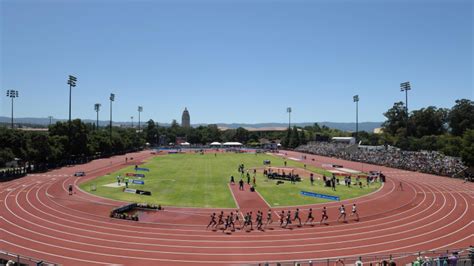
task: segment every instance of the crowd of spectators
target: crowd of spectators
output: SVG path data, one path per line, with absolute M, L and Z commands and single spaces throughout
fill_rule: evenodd
M 23 167 L 19 168 L 16 168 L 0 169 L 0 181 L 6 181 L 11 179 L 25 176 L 27 173 L 27 169 Z
M 347 160 L 387 166 L 390 167 L 432 174 L 447 176 L 453 176 L 466 168 L 460 158 L 448 156 L 435 151 L 404 151 L 391 147 L 380 149 L 358 149 L 349 151 L 350 145 L 342 143 L 320 142 L 312 142 L 308 144 L 300 146 L 295 150 L 324 156 L 336 157 Z

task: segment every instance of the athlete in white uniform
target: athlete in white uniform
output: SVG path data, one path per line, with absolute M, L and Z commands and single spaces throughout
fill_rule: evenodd
M 340 209 L 339 207 L 340 213 L 340 215 L 337 220 L 338 221 L 343 217 L 345 223 L 346 221 L 346 214 L 344 205 L 341 205 Z
M 354 203 L 352 207 L 352 211 L 351 216 L 354 216 L 355 214 L 356 217 L 357 222 L 359 220 L 359 216 L 357 210 L 356 204 Z

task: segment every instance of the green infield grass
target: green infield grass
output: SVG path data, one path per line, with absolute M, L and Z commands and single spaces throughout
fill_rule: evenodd
M 145 185 L 128 184 L 130 188 L 151 191 L 153 195 L 149 196 L 127 193 L 123 192 L 123 187 L 109 187 L 104 185 L 117 183 L 117 175 L 125 176 L 127 172 L 134 173 L 134 167 L 130 166 L 109 174 L 80 184 L 81 189 L 96 195 L 113 199 L 134 202 L 144 202 L 169 206 L 228 208 L 235 208 L 236 204 L 228 187 L 230 176 L 234 175 L 236 183 L 240 178 L 238 171 L 238 165 L 243 163 L 246 168 L 263 167 L 263 160 L 270 160 L 273 167 L 283 167 L 285 160 L 277 156 L 262 154 L 241 154 L 233 153 L 207 154 L 202 155 L 198 154 L 173 154 L 156 156 L 139 167 L 150 168 L 150 172 L 142 172 L 146 177 L 140 180 L 145 181 Z M 271 206 L 288 206 L 327 202 L 327 200 L 300 195 L 301 190 L 337 196 L 343 199 L 358 197 L 374 191 L 380 187 L 379 183 L 361 189 L 355 186 L 348 188 L 343 185 L 339 185 L 336 192 L 324 187 L 322 180 L 316 179 L 315 185 L 311 187 L 308 176 L 303 176 L 303 181 L 292 185 L 289 181 L 277 186 L 275 180 L 268 180 L 259 172 L 257 178 L 257 190 Z M 330 175 L 327 171 L 309 165 L 306 169 L 315 173 Z M 287 159 L 287 166 L 303 168 L 303 163 Z M 92 190 L 93 185 L 96 189 Z

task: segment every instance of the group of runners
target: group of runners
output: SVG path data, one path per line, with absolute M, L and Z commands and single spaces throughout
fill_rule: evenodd
M 266 216 L 266 220 L 264 223 L 264 213 L 258 210 L 254 220 L 252 211 L 245 213 L 242 218 L 239 211 L 231 212 L 226 216 L 222 210 L 219 214 L 213 213 L 210 218 L 210 221 L 206 228 L 218 229 L 222 230 L 223 233 L 229 230 L 234 232 L 236 229 L 236 223 L 240 224 L 239 225 L 238 229 L 247 231 L 254 230 L 254 225 L 257 230 L 264 231 L 265 228 L 273 224 L 273 213 L 271 209 L 268 209 Z M 283 210 L 278 214 L 279 218 L 280 227 L 286 228 L 297 222 L 297 226 L 300 227 L 307 224 L 313 225 L 315 223 L 315 219 L 312 208 L 308 209 L 307 218 L 303 224 L 301 220 L 299 207 L 292 213 L 291 209 L 287 211 Z M 337 218 L 337 222 L 341 221 L 347 222 L 346 210 L 344 205 L 339 206 L 339 217 Z M 328 224 L 328 220 L 329 218 L 326 207 L 323 207 L 319 224 Z M 355 220 L 359 222 L 359 216 L 355 202 L 352 206 L 352 210 L 350 216 L 355 216 Z

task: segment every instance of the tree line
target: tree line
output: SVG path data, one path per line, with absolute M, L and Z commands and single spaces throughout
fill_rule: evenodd
M 200 126 L 193 128 L 183 128 L 174 120 L 169 127 L 160 126 L 152 120 L 147 121 L 142 130 L 138 132 L 135 128 L 127 128 L 113 127 L 111 136 L 109 127 L 96 128 L 94 124 L 77 119 L 70 122 L 58 122 L 50 126 L 47 132 L 13 130 L 0 126 L 0 168 L 15 158 L 19 158 L 23 161 L 46 167 L 52 167 L 69 163 L 141 149 L 148 144 L 152 146 L 173 144 L 180 138 L 194 144 L 208 144 L 215 141 L 221 142 L 234 141 L 240 142 L 250 146 L 258 146 L 261 139 L 280 141 L 284 148 L 295 148 L 310 141 L 319 140 L 328 140 L 336 136 L 355 136 L 355 132 L 347 132 L 315 124 L 311 126 L 289 128 L 285 131 L 249 131 L 244 128 L 221 130 L 215 125 Z M 466 99 L 456 100 L 455 105 L 449 109 L 431 106 L 411 111 L 408 115 L 403 102 L 397 102 L 383 114 L 387 119 L 383 124 L 383 134 L 362 131 L 357 133 L 358 140 L 367 145 L 392 145 L 405 150 L 436 150 L 451 156 L 462 157 L 468 165 L 474 165 L 474 102 Z
M 377 143 L 393 145 L 402 149 L 411 151 L 428 150 L 439 151 L 449 156 L 462 157 L 465 163 L 470 166 L 474 166 L 474 101 L 467 99 L 460 99 L 455 101 L 455 105 L 451 108 L 438 108 L 434 106 L 429 106 L 418 110 L 414 110 L 408 113 L 403 102 L 397 102 L 383 114 L 387 119 L 383 124 L 383 133 L 378 136 Z
M 0 141 L 1 145 L 0 154 L 0 167 L 4 167 L 6 163 L 18 158 L 23 162 L 29 165 L 34 165 L 36 170 L 41 170 L 70 164 L 81 163 L 97 158 L 105 157 L 117 154 L 122 154 L 131 151 L 137 150 L 143 147 L 145 142 L 141 134 L 136 134 L 135 129 L 114 127 L 110 135 L 110 128 L 95 128 L 94 124 L 87 124 L 78 119 L 68 122 L 58 122 L 50 126 L 47 131 L 32 131 L 14 130 L 4 127 L 0 127 Z

